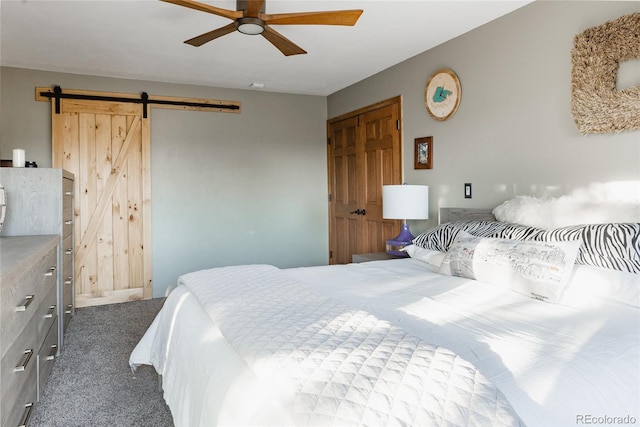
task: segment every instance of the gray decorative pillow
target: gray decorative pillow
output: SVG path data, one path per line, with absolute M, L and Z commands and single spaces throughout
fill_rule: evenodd
M 576 263 L 590 265 L 634 273 L 640 273 L 640 223 L 608 223 L 606 224 L 574 225 L 543 232 L 537 236 L 536 240 L 545 241 L 561 241 L 582 240 L 583 243 L 577 256 Z

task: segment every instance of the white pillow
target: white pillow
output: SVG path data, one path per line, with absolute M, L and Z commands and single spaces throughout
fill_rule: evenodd
M 426 263 L 438 270 L 445 256 L 445 253 L 429 249 L 425 249 L 415 245 L 409 245 L 402 249 L 407 252 L 411 258 L 416 259 L 422 261 Z
M 635 223 L 640 222 L 640 203 L 627 201 L 595 201 L 582 197 L 563 196 L 556 198 L 538 198 L 530 196 L 517 196 L 496 207 L 492 212 L 498 221 L 503 222 L 520 224 L 549 230 L 572 225 L 587 224 L 618 223 Z
M 605 298 L 609 298 L 625 304 L 640 307 L 640 274 L 635 274 L 630 272 L 614 270 L 590 265 L 584 265 L 576 264 L 573 274 L 567 286 L 563 297 L 561 303 L 573 306 L 581 305 L 592 297 Z
M 460 276 L 507 287 L 535 299 L 552 303 L 559 302 L 565 287 L 571 276 L 581 241 L 551 242 L 523 241 L 505 239 L 476 237 L 465 232 L 460 231 L 444 258 L 440 268 L 440 273 L 450 275 Z

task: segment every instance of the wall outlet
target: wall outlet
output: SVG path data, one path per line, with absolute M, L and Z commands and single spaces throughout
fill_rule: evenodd
M 464 186 L 464 197 L 470 199 L 472 198 L 472 184 L 470 183 L 465 183 Z

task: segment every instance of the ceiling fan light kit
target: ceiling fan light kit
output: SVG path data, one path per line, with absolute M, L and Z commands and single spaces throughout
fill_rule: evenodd
M 243 34 L 252 35 L 257 35 L 262 34 L 264 30 L 265 22 L 258 18 L 245 17 L 247 18 L 241 18 L 237 20 L 237 30 Z
M 230 33 L 236 30 L 246 35 L 261 35 L 272 44 L 286 56 L 301 54 L 306 54 L 304 50 L 269 26 L 272 25 L 331 25 L 354 26 L 363 12 L 362 10 L 350 10 L 288 13 L 270 15 L 265 13 L 265 6 L 266 0 L 237 0 L 236 11 L 220 8 L 193 0 L 161 0 L 161 1 L 220 16 L 233 20 L 235 22 L 200 35 L 185 41 L 185 43 L 198 47 L 215 39 Z

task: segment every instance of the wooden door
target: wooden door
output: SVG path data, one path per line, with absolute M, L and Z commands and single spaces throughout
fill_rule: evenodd
M 330 263 L 348 263 L 352 253 L 359 253 L 360 249 L 358 239 L 361 215 L 357 213 L 361 199 L 359 193 L 358 181 L 363 181 L 358 176 L 356 165 L 358 161 L 362 162 L 362 153 L 355 150 L 359 149 L 362 152 L 363 144 L 357 144 L 359 128 L 357 116 L 334 122 L 329 125 L 329 167 L 330 221 L 329 225 L 330 235 Z
M 151 268 L 150 177 L 150 137 L 149 118 L 142 118 L 142 106 L 137 104 L 114 102 L 62 99 L 59 115 L 52 107 L 52 140 L 53 166 L 65 169 L 75 174 L 74 226 L 75 236 L 75 300 L 78 307 L 152 298 Z
M 385 250 L 385 240 L 396 236 L 400 229 L 400 220 L 383 220 L 382 215 L 382 185 L 402 183 L 402 165 L 400 127 L 400 116 L 401 98 L 394 98 L 328 121 L 328 158 L 330 202 L 329 207 L 329 234 L 330 264 L 349 263 L 354 253 L 381 252 Z

